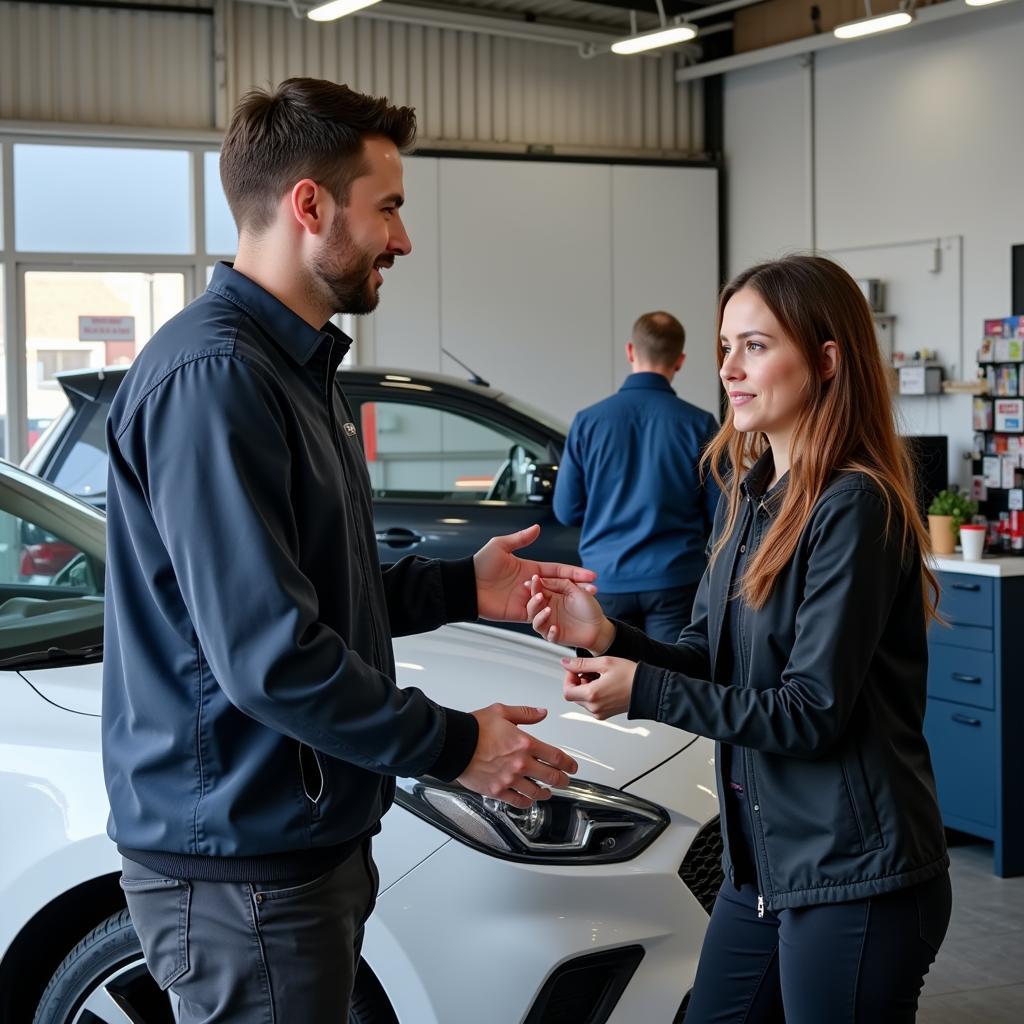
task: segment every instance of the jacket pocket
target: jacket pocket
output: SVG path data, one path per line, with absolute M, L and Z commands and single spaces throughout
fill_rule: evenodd
M 884 843 L 875 808 L 866 779 L 858 750 L 854 748 L 846 753 L 842 759 L 842 770 L 853 813 L 864 852 L 880 849 Z
M 320 808 L 326 785 L 326 776 L 322 763 L 316 750 L 304 743 L 300 743 L 298 748 L 299 766 L 303 791 L 305 796 L 312 806 L 311 815 L 313 820 L 317 820 L 320 816 Z
M 191 886 L 188 881 L 154 876 L 141 878 L 121 878 L 120 885 L 125 894 L 133 924 L 140 940 L 148 969 L 161 990 L 165 990 L 189 970 L 189 948 L 188 944 Z

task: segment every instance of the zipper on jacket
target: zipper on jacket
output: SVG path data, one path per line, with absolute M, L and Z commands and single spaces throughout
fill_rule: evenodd
M 755 801 L 750 806 L 752 833 L 754 840 L 754 854 L 756 878 L 758 893 L 757 902 L 759 918 L 763 918 L 765 910 L 765 903 L 763 893 L 766 887 L 764 883 L 769 876 L 767 868 L 767 858 L 760 821 L 760 807 L 755 787 L 752 785 L 753 773 L 747 749 L 741 748 L 744 765 L 744 775 L 747 782 L 747 799 Z

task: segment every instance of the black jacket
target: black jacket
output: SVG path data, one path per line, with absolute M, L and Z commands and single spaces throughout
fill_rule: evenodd
M 700 584 L 691 623 L 675 645 L 661 644 L 620 623 L 609 655 L 638 661 L 629 717 L 656 720 L 735 745 L 746 783 L 760 890 L 769 911 L 857 899 L 900 889 L 942 873 L 949 863 L 923 724 L 926 701 L 927 646 L 919 551 L 902 551 L 898 513 L 886 531 L 886 509 L 876 485 L 861 474 L 838 474 L 819 499 L 791 557 L 761 610 L 744 607 L 745 686 L 729 685 L 716 670 L 734 564 L 746 523 L 754 516 L 752 548 L 759 544 L 777 514 L 784 488 L 776 487 L 766 502 L 764 483 L 772 468 L 770 450 L 742 481 L 743 505 L 737 527 Z M 713 538 L 721 535 L 726 520 L 727 499 L 721 499 Z M 724 866 L 731 877 L 728 829 L 723 813 Z M 724 792 L 719 763 L 718 792 Z
M 408 557 L 382 573 L 377 560 L 369 480 L 358 432 L 335 375 L 349 340 L 330 325 L 317 331 L 248 278 L 220 263 L 207 292 L 162 328 L 144 348 L 119 389 L 109 415 L 108 553 L 103 713 L 103 761 L 111 809 L 109 832 L 126 856 L 175 877 L 259 881 L 327 869 L 376 826 L 393 799 L 394 775 L 457 777 L 471 758 L 478 735 L 475 718 L 437 705 L 417 689 L 395 686 L 391 637 L 477 616 L 473 561 L 440 562 Z

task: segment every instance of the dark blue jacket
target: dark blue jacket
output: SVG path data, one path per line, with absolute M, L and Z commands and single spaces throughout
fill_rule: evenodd
M 631 373 L 616 394 L 579 412 L 572 423 L 559 468 L 554 499 L 555 516 L 565 525 L 582 525 L 579 551 L 583 565 L 597 572 L 599 589 L 606 593 L 644 592 L 674 588 L 699 581 L 706 564 L 705 550 L 719 496 L 718 488 L 710 477 L 702 483 L 698 468 L 700 453 L 719 428 L 714 416 L 677 397 L 666 378 L 656 372 Z
M 111 809 L 109 832 L 124 854 L 170 876 L 227 880 L 272 880 L 336 863 L 376 826 L 393 799 L 394 775 L 457 777 L 471 758 L 477 735 L 473 717 L 439 707 L 418 690 L 395 685 L 391 637 L 477 616 L 472 561 L 440 562 L 408 557 L 382 573 L 376 555 L 369 482 L 359 438 L 335 372 L 350 341 L 330 324 L 317 331 L 252 281 L 221 263 L 206 293 L 163 327 L 145 347 L 117 392 L 108 421 L 108 547 L 103 708 L 103 762 Z

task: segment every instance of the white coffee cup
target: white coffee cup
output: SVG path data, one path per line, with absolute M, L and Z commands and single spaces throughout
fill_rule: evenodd
M 980 560 L 983 555 L 987 529 L 984 525 L 968 524 L 962 524 L 960 528 L 960 540 L 964 561 L 971 561 Z

